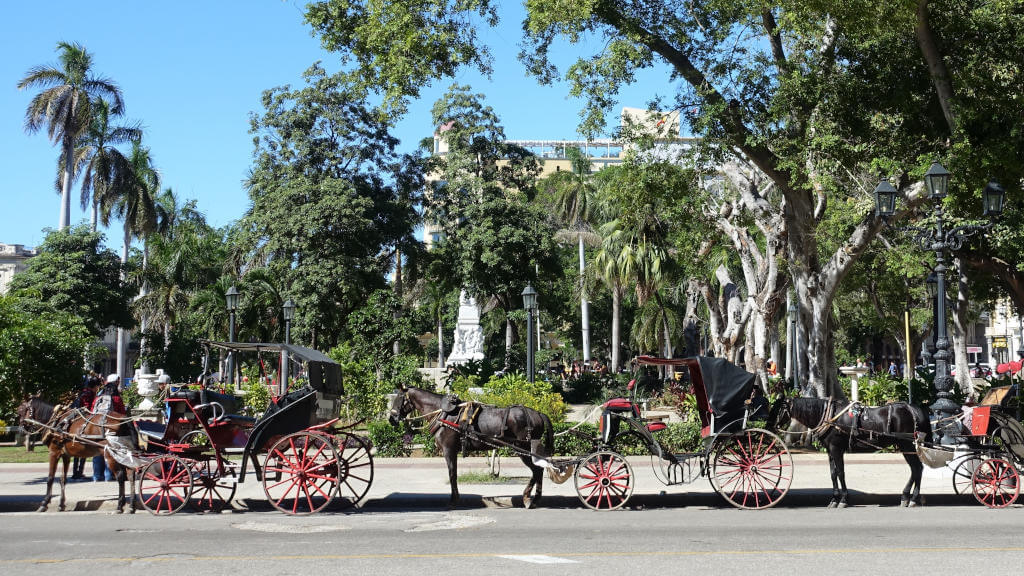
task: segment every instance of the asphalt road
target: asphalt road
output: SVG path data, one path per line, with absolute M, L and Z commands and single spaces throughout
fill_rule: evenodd
M 359 511 L 295 518 L 272 512 L 257 512 L 155 517 L 145 513 L 119 516 L 104 512 L 48 513 L 8 513 L 0 516 L 0 574 L 92 575 L 109 574 L 241 575 L 260 574 L 371 574 L 378 576 L 397 574 L 581 574 L 596 575 L 675 574 L 914 574 L 1019 573 L 1024 562 L 1024 509 L 991 510 L 967 502 L 963 505 L 928 506 L 914 509 L 872 505 L 832 511 L 817 506 L 750 511 L 700 506 L 596 513 L 582 508 L 430 510 Z

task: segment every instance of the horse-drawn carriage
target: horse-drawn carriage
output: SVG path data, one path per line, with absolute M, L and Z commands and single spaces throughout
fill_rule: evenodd
M 598 510 L 612 510 L 624 506 L 632 494 L 635 482 L 632 466 L 615 448 L 627 438 L 638 439 L 649 450 L 655 475 L 667 486 L 689 483 L 702 476 L 707 476 L 715 491 L 733 506 L 746 509 L 759 509 L 774 506 L 786 495 L 792 480 L 792 458 L 784 442 L 768 429 L 747 427 L 755 408 L 749 402 L 754 385 L 755 375 L 723 359 L 703 357 L 667 359 L 640 356 L 637 365 L 681 368 L 686 370 L 696 398 L 704 449 L 695 453 L 675 454 L 668 452 L 657 439 L 657 433 L 666 428 L 665 423 L 643 419 L 637 400 L 635 380 L 629 386 L 630 398 L 617 398 L 604 403 L 598 437 L 593 439 L 594 451 L 575 460 L 575 486 L 579 498 L 586 507 Z
M 339 364 L 317 351 L 299 346 L 271 343 L 240 343 L 204 342 L 208 357 L 212 348 L 234 353 L 287 353 L 290 360 L 304 364 L 309 384 L 277 397 L 259 419 L 239 415 L 234 397 L 203 389 L 168 390 L 165 397 L 167 409 L 165 422 L 136 420 L 145 463 L 139 470 L 138 490 L 142 506 L 156 514 L 174 514 L 190 502 L 201 511 L 220 510 L 231 501 L 238 483 L 244 482 L 249 461 L 270 505 L 287 514 L 309 514 L 322 510 L 336 500 L 348 507 L 361 501 L 373 479 L 373 464 L 369 441 L 337 425 L 343 391 Z

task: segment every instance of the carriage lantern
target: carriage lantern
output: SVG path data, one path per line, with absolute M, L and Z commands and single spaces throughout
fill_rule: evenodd
M 958 225 L 950 230 L 944 227 L 943 199 L 947 196 L 951 173 L 937 161 L 932 163 L 924 176 L 924 182 L 933 205 L 934 226 L 906 226 L 897 229 L 911 234 L 922 250 L 933 251 L 935 255 L 934 284 L 928 282 L 929 294 L 935 296 L 935 350 L 934 354 L 936 401 L 930 408 L 939 422 L 951 422 L 960 409 L 952 399 L 953 378 L 950 374 L 949 351 L 950 342 L 946 327 L 945 261 L 947 251 L 959 250 L 968 238 L 993 226 L 992 219 L 1001 214 L 1005 195 L 1003 188 L 995 180 L 988 183 L 983 192 L 983 214 L 991 219 L 988 223 Z M 884 220 L 895 212 L 896 192 L 888 182 L 884 180 L 875 188 L 876 214 Z M 953 444 L 956 440 L 944 426 L 935 432 L 942 444 Z
M 527 364 L 526 369 L 529 382 L 534 382 L 535 378 L 534 361 L 533 322 L 533 315 L 537 308 L 537 291 L 529 283 L 522 293 L 524 305 L 527 315 Z

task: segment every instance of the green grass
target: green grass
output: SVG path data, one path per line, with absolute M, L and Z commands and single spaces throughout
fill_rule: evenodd
M 0 464 L 17 463 L 45 463 L 49 461 L 48 455 L 48 451 L 45 447 L 37 445 L 34 450 L 30 452 L 26 450 L 24 446 L 0 446 Z
M 524 484 L 526 479 L 522 477 L 493 476 L 488 472 L 473 471 L 459 474 L 457 478 L 459 484 Z

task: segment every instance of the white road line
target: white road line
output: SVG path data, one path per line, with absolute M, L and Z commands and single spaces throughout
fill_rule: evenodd
M 498 557 L 537 564 L 556 564 L 579 563 L 579 561 L 544 555 L 500 555 Z

